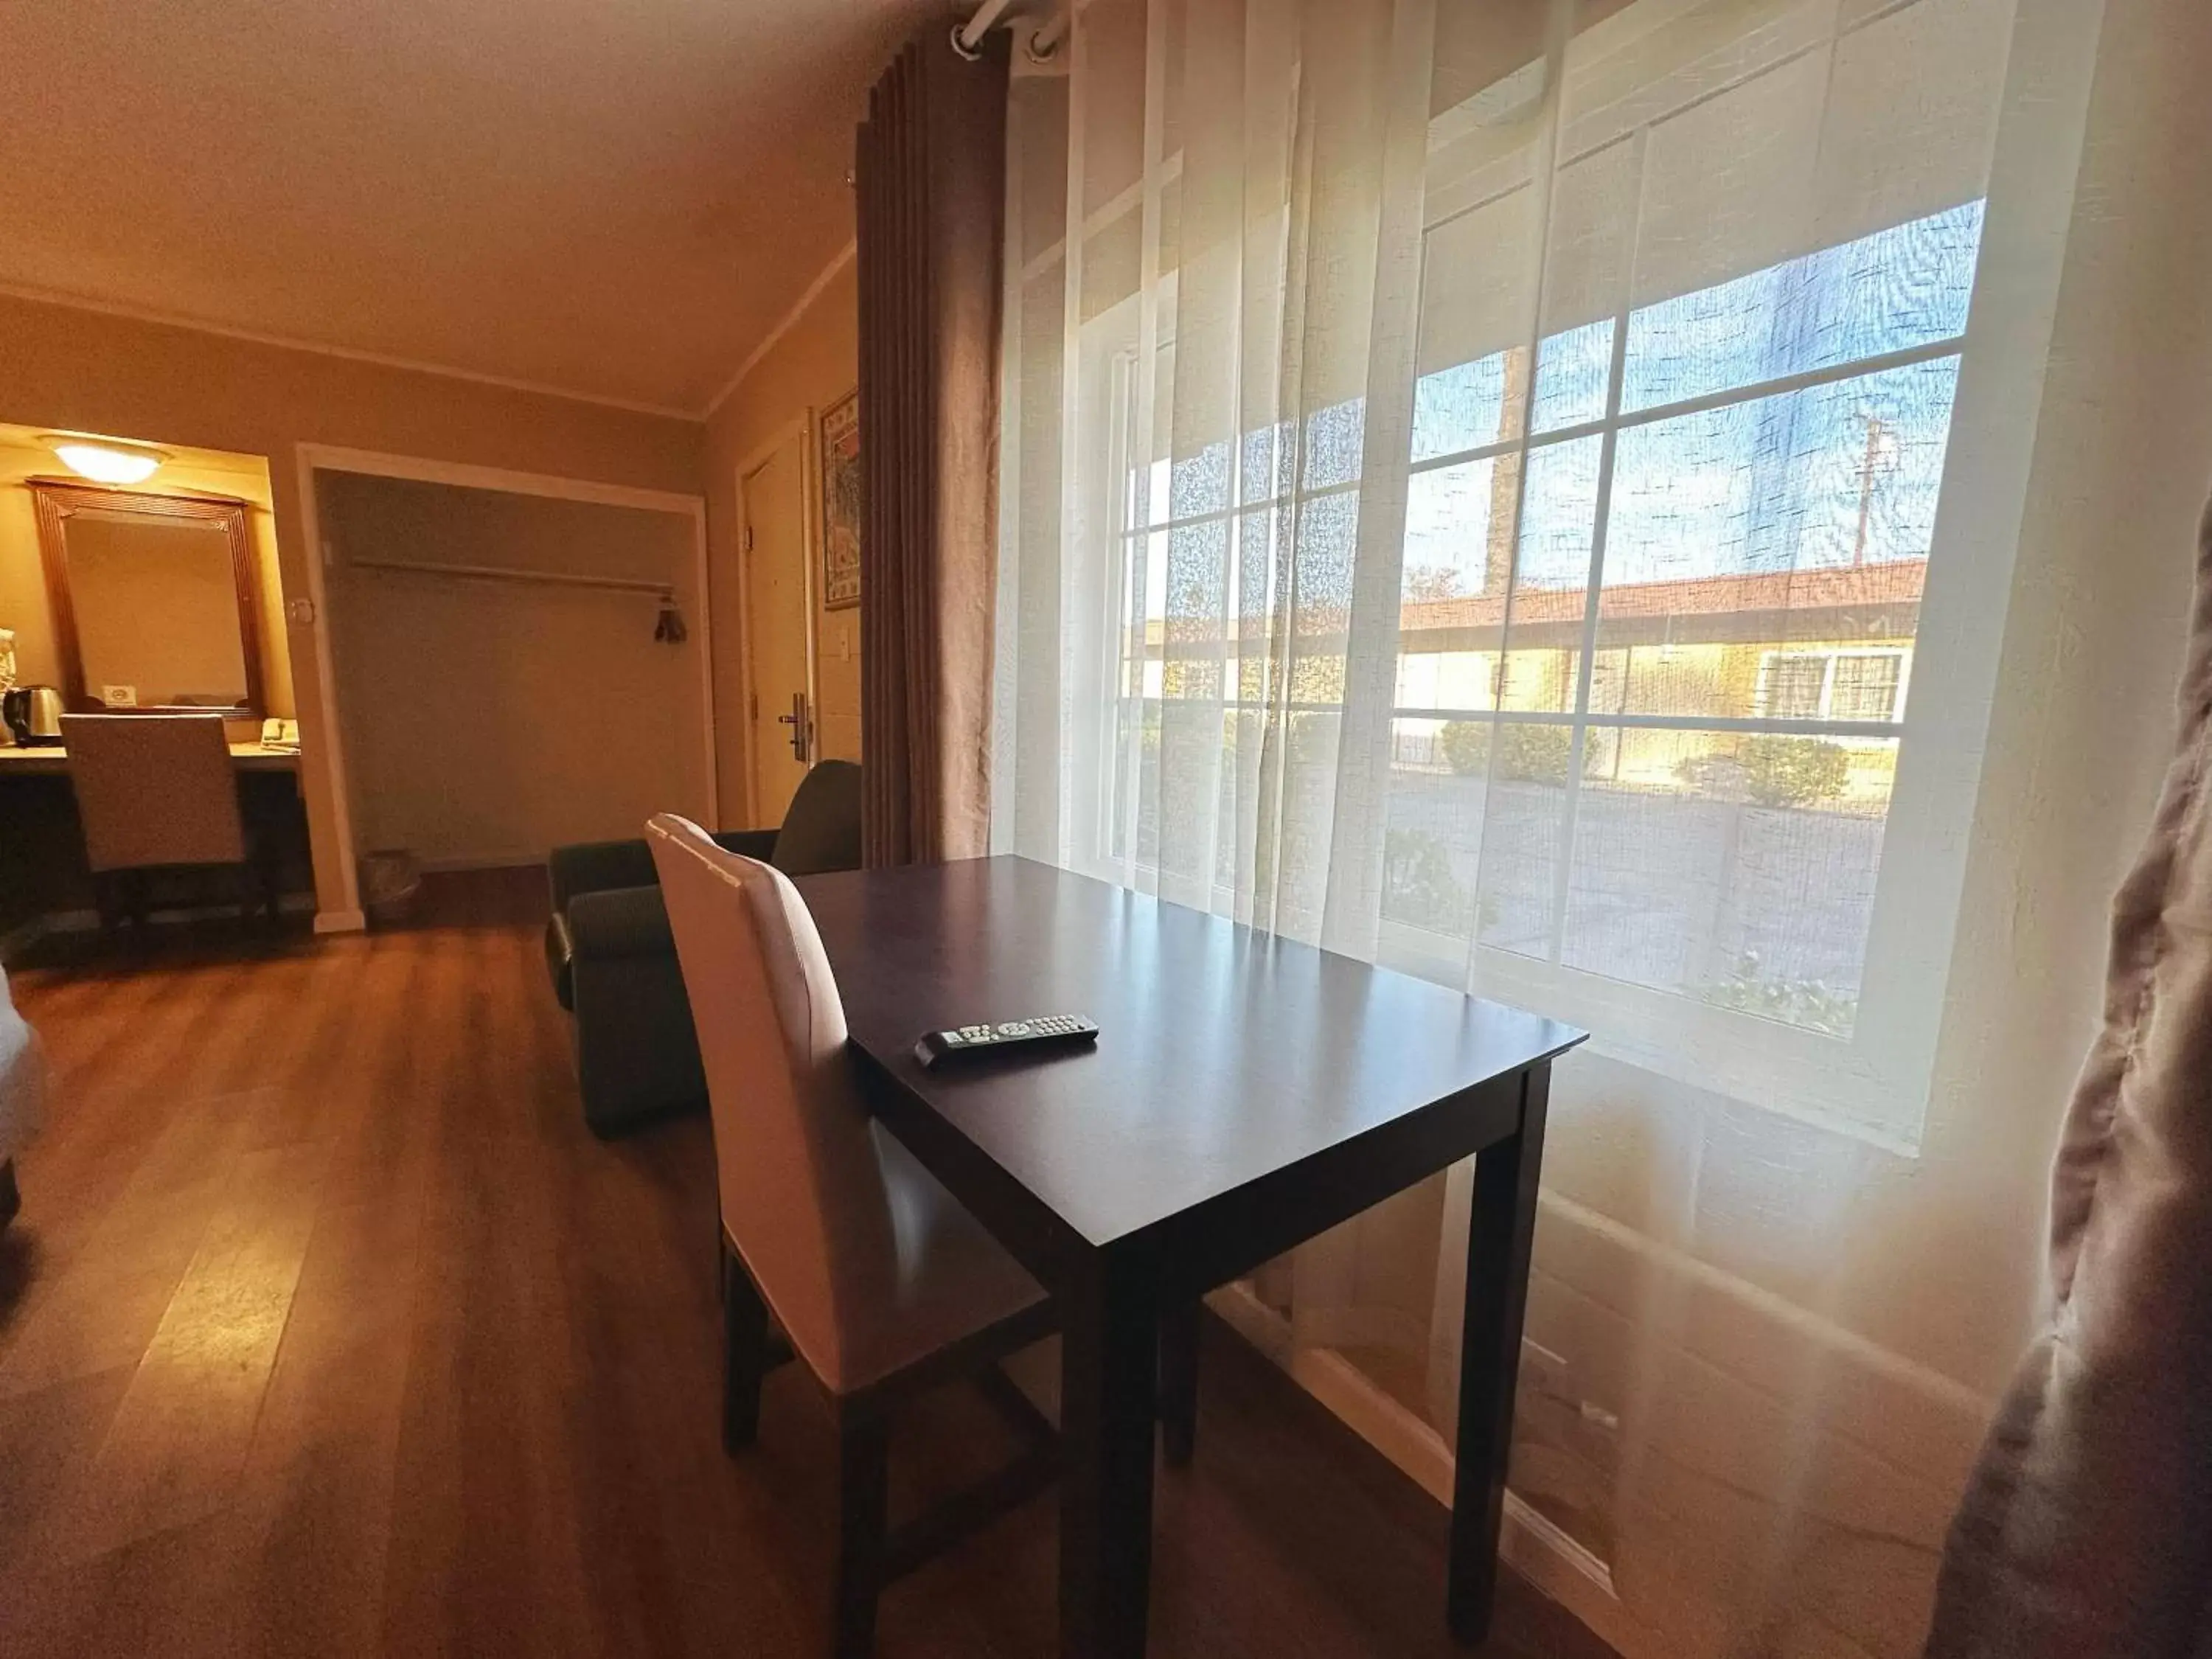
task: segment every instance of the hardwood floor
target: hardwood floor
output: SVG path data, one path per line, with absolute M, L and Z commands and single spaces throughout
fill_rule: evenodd
M 418 926 L 360 939 L 179 941 L 120 963 L 84 958 L 21 972 L 15 988 L 61 1076 L 46 1133 L 19 1162 L 24 1212 L 0 1238 L 0 1651 L 45 1655 L 663 1654 L 817 1656 L 824 1652 L 835 1468 L 827 1419 L 791 1367 L 767 1383 L 759 1446 L 733 1463 L 720 1451 L 714 1175 L 703 1117 L 602 1145 L 582 1127 L 562 1017 L 544 981 L 535 878 L 447 884 Z M 1443 1655 L 1443 1512 L 1228 1333 L 1208 1322 L 1196 1463 L 1159 1477 L 1152 1650 L 1161 1656 Z M 878 1653 L 978 1659 L 1053 1651 L 1055 1512 L 1046 1498 L 885 1595 Z M 894 1440 L 893 1512 L 973 1476 L 1009 1449 L 993 1414 L 955 1393 L 924 1402 Z M 1567 1616 L 1509 1576 L 1491 1655 L 1601 1659 L 1607 1650 Z

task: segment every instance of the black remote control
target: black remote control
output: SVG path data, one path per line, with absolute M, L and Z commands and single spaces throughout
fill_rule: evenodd
M 918 1062 L 927 1068 L 942 1060 L 970 1054 L 1002 1054 L 1016 1049 L 1049 1050 L 1096 1042 L 1099 1027 L 1086 1017 L 1062 1015 L 972 1025 L 930 1032 L 919 1040 L 915 1051 Z

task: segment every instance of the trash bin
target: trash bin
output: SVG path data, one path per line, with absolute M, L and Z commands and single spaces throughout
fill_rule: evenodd
M 369 851 L 361 858 L 360 879 L 363 906 L 367 917 L 373 925 L 392 925 L 404 921 L 411 912 L 421 890 L 422 878 L 419 860 L 405 848 Z

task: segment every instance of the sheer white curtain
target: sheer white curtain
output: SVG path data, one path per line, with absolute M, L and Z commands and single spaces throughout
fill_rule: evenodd
M 2010 605 L 2030 489 L 2100 27 L 2100 8 L 2039 0 L 1090 0 L 1054 69 L 1019 76 L 1012 91 L 994 844 L 1588 1025 L 1596 1039 L 1559 1078 L 1514 1460 L 1521 1558 L 1628 1650 L 1890 1653 L 1911 1649 L 1944 1523 L 2034 1286 L 2025 1212 L 2063 1089 L 2025 1107 L 1971 1072 L 1960 1008 L 1992 997 L 1968 896 L 1978 812 L 2022 799 L 2026 749 L 1990 758 Z M 1444 1491 L 1468 1187 L 1464 1170 L 1395 1200 L 1222 1297 L 1223 1309 L 1418 1477 Z M 1976 1030 L 2063 1071 L 2066 1027 L 2015 1001 Z M 1927 1254 L 1995 1206 L 2019 1259 L 1966 1252 L 1929 1279 Z

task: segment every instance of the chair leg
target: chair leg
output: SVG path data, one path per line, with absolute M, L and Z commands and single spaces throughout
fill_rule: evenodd
M 280 851 L 272 835 L 264 835 L 257 842 L 252 862 L 261 908 L 266 923 L 273 928 L 280 921 L 282 889 L 282 865 Z
M 840 1468 L 839 1540 L 833 1610 L 835 1659 L 869 1659 L 872 1653 L 887 1525 L 888 1436 L 885 1420 L 874 1411 L 839 1413 Z
M 1194 1300 L 1164 1311 L 1158 1325 L 1158 1409 L 1164 1459 L 1170 1467 L 1186 1467 L 1194 1458 L 1197 1396 L 1198 1345 L 1201 1304 Z
M 94 872 L 92 878 L 99 930 L 103 943 L 112 944 L 121 925 L 122 912 L 118 877 L 111 872 Z
M 722 1436 L 725 1453 L 733 1456 L 757 1439 L 763 1378 L 766 1367 L 768 1311 L 747 1272 L 725 1240 L 721 1243 L 723 1295 L 724 1379 Z

